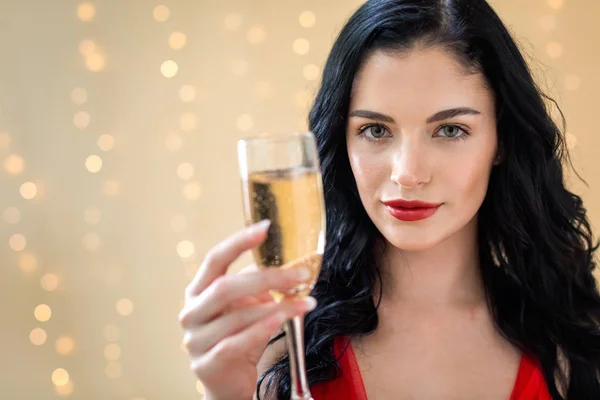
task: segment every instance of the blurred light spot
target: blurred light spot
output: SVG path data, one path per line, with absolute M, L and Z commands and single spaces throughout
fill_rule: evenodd
M 296 54 L 300 55 L 304 55 L 308 53 L 310 48 L 310 44 L 308 40 L 301 38 L 294 40 L 293 46 L 293 50 Z
M 192 102 L 196 97 L 196 91 L 194 87 L 190 85 L 185 85 L 180 88 L 179 93 L 180 99 L 184 102 Z
M 554 59 L 561 57 L 563 53 L 563 47 L 560 43 L 556 42 L 552 42 L 547 45 L 546 49 L 548 56 Z
M 106 151 L 110 151 L 114 146 L 115 140 L 113 136 L 109 134 L 102 134 L 98 139 L 97 144 L 101 150 Z
M 52 379 L 53 383 L 57 386 L 61 386 L 66 385 L 69 381 L 69 374 L 65 369 L 61 368 L 58 368 L 53 371 L 52 375 Z
M 272 86 L 269 82 L 263 81 L 261 81 L 256 83 L 255 88 L 255 92 L 258 97 L 262 99 L 266 99 L 272 96 L 273 92 L 273 90 Z
M 228 30 L 236 30 L 240 28 L 242 22 L 242 18 L 240 14 L 230 14 L 226 16 L 225 21 L 225 28 Z
M 94 225 L 99 223 L 101 218 L 101 213 L 99 209 L 94 207 L 90 207 L 85 210 L 84 215 L 84 221 L 90 225 Z
M 189 163 L 182 163 L 178 166 L 177 170 L 177 174 L 180 179 L 184 180 L 188 180 L 192 178 L 194 174 L 194 167 Z
M 109 361 L 116 361 L 120 358 L 121 354 L 121 350 L 119 346 L 118 345 L 114 343 L 110 343 L 105 346 L 104 353 L 105 358 Z
M 13 234 L 9 239 L 9 244 L 12 250 L 19 252 L 24 250 L 26 246 L 26 241 L 25 237 L 21 234 Z
M 565 85 L 568 91 L 574 91 L 576 90 L 580 87 L 581 83 L 581 79 L 579 76 L 573 75 L 568 75 L 565 79 Z
M 86 65 L 88 69 L 89 70 L 93 72 L 98 72 L 104 70 L 106 66 L 106 58 L 101 54 L 97 52 L 93 52 L 86 57 Z
M 96 173 L 100 171 L 102 168 L 103 163 L 101 158 L 99 156 L 95 155 L 91 155 L 86 158 L 85 164 L 88 171 L 92 173 Z
M 197 381 L 196 385 L 196 389 L 198 393 L 203 394 L 204 394 L 204 389 L 203 384 L 199 381 Z
M 188 200 L 196 200 L 200 197 L 201 193 L 201 188 L 199 184 L 195 183 L 189 183 L 184 186 L 183 191 L 183 196 Z
M 7 133 L 3 132 L 0 132 L 0 149 L 7 149 L 10 145 L 10 137 Z
M 235 76 L 239 76 L 240 77 L 246 75 L 248 71 L 248 62 L 244 60 L 237 60 L 239 61 L 235 61 L 230 64 L 230 69 Z
M 114 180 L 109 180 L 104 183 L 103 188 L 103 193 L 107 196 L 112 197 L 117 196 L 120 192 L 120 184 L 118 181 Z
M 182 146 L 182 139 L 179 135 L 175 134 L 170 134 L 166 136 L 165 144 L 166 148 L 170 151 L 173 152 L 178 151 Z
M 116 379 L 122 376 L 122 369 L 121 365 L 117 362 L 111 362 L 109 363 L 108 363 L 105 369 L 105 373 L 108 377 L 112 379 Z
M 78 5 L 77 10 L 77 14 L 80 20 L 85 21 L 83 22 L 88 22 L 93 20 L 96 13 L 96 10 L 93 4 L 89 2 L 85 2 Z
M 131 300 L 127 298 L 124 298 L 119 300 L 116 304 L 116 309 L 119 314 L 123 316 L 127 316 L 133 313 L 133 304 Z
M 95 53 L 96 49 L 96 45 L 94 41 L 87 39 L 85 39 L 80 42 L 79 46 L 79 50 L 80 54 L 86 57 L 90 56 L 90 55 Z
M 37 270 L 38 266 L 38 261 L 35 255 L 28 253 L 21 253 L 19 257 L 19 267 L 22 271 L 27 273 L 31 273 Z
M 177 63 L 171 60 L 166 60 L 168 61 L 164 61 L 161 65 L 161 71 L 162 75 L 168 78 L 171 78 L 175 76 L 178 72 L 178 67 Z
M 244 131 L 248 131 L 252 129 L 254 125 L 253 117 L 249 114 L 241 114 L 237 119 L 237 126 L 239 130 Z
M 184 33 L 177 31 L 178 32 L 173 32 L 169 37 L 168 42 L 170 47 L 175 50 L 179 50 L 181 49 L 186 45 L 187 41 L 186 35 Z
M 320 70 L 319 67 L 313 64 L 309 64 L 304 67 L 303 72 L 304 78 L 308 80 L 317 80 L 320 74 Z
M 51 309 L 48 305 L 44 304 L 41 304 L 36 307 L 34 311 L 34 315 L 36 319 L 37 320 L 41 322 L 47 322 L 51 317 L 51 313 L 52 315 Z
M 190 112 L 186 112 L 186 113 L 181 114 L 179 123 L 181 131 L 191 131 L 195 129 L 197 125 L 197 118 L 195 114 Z
M 571 150 L 575 148 L 577 144 L 577 137 L 574 135 L 570 133 L 566 133 L 565 138 L 566 143 L 568 150 Z
M 309 106 L 312 99 L 312 96 L 310 92 L 306 90 L 302 90 L 296 94 L 296 98 L 295 99 L 296 105 L 300 108 L 306 108 Z
M 555 10 L 557 10 L 561 9 L 564 5 L 564 0 L 547 0 L 547 3 L 549 7 Z
M 74 347 L 74 342 L 72 338 L 68 336 L 61 336 L 56 340 L 55 345 L 55 349 L 57 353 L 64 356 L 64 355 L 68 355 L 73 351 Z
M 49 273 L 47 273 L 42 276 L 40 283 L 42 288 L 46 291 L 50 292 L 55 290 L 58 286 L 58 278 L 55 274 Z
M 113 342 L 118 340 L 120 336 L 120 328 L 114 325 L 111 324 L 107 325 L 103 328 L 103 335 L 106 340 L 109 341 Z
M 258 44 L 265 41 L 266 35 L 266 31 L 264 27 L 260 26 L 254 26 L 247 32 L 246 37 L 249 43 L 254 44 Z
M 299 21 L 301 26 L 305 28 L 309 28 L 314 26 L 316 22 L 316 18 L 315 14 L 311 11 L 303 11 L 299 16 Z
M 182 232 L 186 227 L 187 223 L 186 218 L 182 215 L 176 215 L 171 218 L 170 225 L 173 231 L 178 232 Z
M 73 89 L 70 96 L 72 101 L 76 104 L 84 104 L 87 100 L 87 91 L 83 88 L 79 87 L 74 89 Z
M 169 8 L 164 5 L 159 5 L 154 8 L 153 12 L 153 16 L 155 20 L 159 22 L 163 22 L 167 20 L 169 18 L 170 14 Z
M 85 249 L 89 251 L 93 251 L 97 250 L 100 245 L 100 239 L 97 234 L 93 233 L 88 233 L 84 235 L 82 239 L 82 243 Z
M 90 114 L 84 111 L 80 111 L 76 113 L 75 112 L 73 119 L 73 123 L 77 128 L 81 129 L 85 129 L 89 124 L 91 119 Z
M 193 256 L 195 252 L 195 247 L 193 243 L 189 241 L 185 240 L 180 242 L 177 245 L 177 252 L 180 257 L 185 259 Z
M 10 224 L 17 224 L 20 220 L 20 211 L 15 207 L 9 207 L 5 209 L 3 213 L 3 217 L 6 222 Z
M 30 182 L 26 182 L 21 185 L 20 189 L 20 193 L 23 198 L 28 200 L 32 199 L 36 196 L 37 192 L 37 187 L 34 183 Z
M 554 16 L 552 15 L 546 15 L 540 19 L 540 26 L 543 31 L 548 32 L 553 31 L 556 27 L 556 21 Z
M 47 340 L 47 336 L 46 331 L 40 328 L 34 328 L 30 333 L 30 339 L 31 343 L 37 346 L 43 345 L 46 341 Z
M 65 385 L 57 386 L 55 386 L 55 390 L 58 395 L 63 397 L 67 397 L 71 395 L 74 391 L 73 384 L 71 380 L 69 380 Z
M 24 161 L 22 157 L 16 154 L 12 154 L 7 157 L 4 162 L 4 168 L 9 174 L 17 175 L 23 172 L 24 166 Z

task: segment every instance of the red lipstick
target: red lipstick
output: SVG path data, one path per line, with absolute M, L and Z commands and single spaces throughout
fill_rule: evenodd
M 419 201 L 410 201 L 399 199 L 395 200 L 391 200 L 383 202 L 392 216 L 400 220 L 409 222 L 422 220 L 434 215 L 438 208 L 440 207 L 441 203 L 431 203 Z

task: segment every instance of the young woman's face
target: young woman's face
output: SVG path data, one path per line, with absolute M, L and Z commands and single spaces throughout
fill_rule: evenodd
M 354 83 L 346 135 L 348 156 L 362 202 L 368 215 L 385 238 L 395 247 L 408 251 L 426 250 L 463 230 L 476 227 L 475 217 L 485 197 L 491 170 L 496 161 L 497 151 L 496 119 L 493 95 L 480 74 L 470 74 L 445 50 L 439 48 L 417 49 L 398 54 L 375 52 L 366 60 Z M 402 200 L 426 202 L 430 205 L 403 203 Z

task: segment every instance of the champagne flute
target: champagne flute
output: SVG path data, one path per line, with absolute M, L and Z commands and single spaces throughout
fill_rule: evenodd
M 311 278 L 291 291 L 285 292 L 270 291 L 271 295 L 275 301 L 279 302 L 286 298 L 300 297 L 309 295 L 320 272 L 325 242 L 325 214 L 322 183 L 315 137 L 311 132 L 305 132 L 243 139 L 238 142 L 238 151 L 246 225 L 266 219 L 271 221 L 266 240 L 258 247 L 253 250 L 253 256 L 259 268 L 290 268 L 307 267 L 311 272 Z M 306 376 L 303 317 L 296 317 L 285 322 L 284 327 L 290 364 L 292 392 L 291 400 L 312 400 Z

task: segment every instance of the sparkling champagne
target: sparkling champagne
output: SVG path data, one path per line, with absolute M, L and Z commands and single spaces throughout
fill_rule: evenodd
M 246 219 L 248 223 L 254 223 L 268 218 L 271 222 L 266 240 L 258 247 L 253 250 L 254 257 L 259 267 L 294 268 L 306 265 L 312 272 L 312 277 L 304 284 L 287 293 L 272 292 L 273 297 L 278 301 L 285 297 L 308 295 L 313 286 L 320 271 L 325 241 L 325 214 L 322 196 L 321 177 L 319 172 L 313 169 L 299 167 L 287 169 L 250 173 L 243 183 Z

